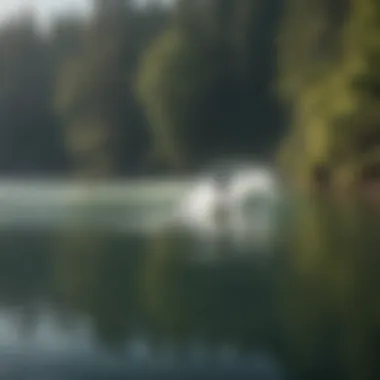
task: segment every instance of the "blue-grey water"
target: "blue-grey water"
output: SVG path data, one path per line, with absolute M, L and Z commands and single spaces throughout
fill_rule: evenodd
M 343 207 L 323 201 L 285 199 L 272 210 L 261 208 L 232 223 L 232 228 L 202 234 L 172 220 L 171 208 L 190 186 L 186 181 L 109 185 L 20 184 L 12 183 L 0 185 L 0 380 L 176 379 L 380 379 L 380 225 L 377 211 L 357 206 Z

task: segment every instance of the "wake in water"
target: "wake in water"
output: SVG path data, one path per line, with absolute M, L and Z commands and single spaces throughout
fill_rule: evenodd
M 129 183 L 106 184 L 98 183 L 4 183 L 0 185 L 0 228 L 55 228 L 65 226 L 130 232 L 137 231 L 145 233 L 176 227 L 191 230 L 201 238 L 216 239 L 220 236 L 228 236 L 233 241 L 243 241 L 253 239 L 257 242 L 268 239 L 273 229 L 274 213 L 279 196 L 279 190 L 273 175 L 264 169 L 249 168 L 222 175 L 208 174 L 198 180 L 188 179 L 181 181 L 145 181 Z
M 227 179 L 223 177 L 221 182 L 219 177 L 210 176 L 202 178 L 188 193 L 181 202 L 176 215 L 181 224 L 192 231 L 205 242 L 212 244 L 221 240 L 225 242 L 228 241 L 236 245 L 260 246 L 264 247 L 273 240 L 276 228 L 276 218 L 280 196 L 280 189 L 277 181 L 273 174 L 267 170 L 251 168 L 233 172 Z

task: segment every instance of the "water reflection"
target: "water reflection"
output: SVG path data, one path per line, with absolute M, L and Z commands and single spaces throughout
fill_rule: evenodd
M 123 345 L 126 340 L 144 320 L 139 308 L 138 280 L 139 270 L 144 253 L 143 246 L 144 242 L 140 236 L 136 235 L 129 236 L 126 241 L 124 236 L 89 232 L 85 231 L 75 232 L 69 231 L 61 237 L 54 255 L 53 269 L 54 285 L 62 305 L 77 313 L 85 314 L 91 317 L 94 329 L 101 343 L 111 347 Z
M 145 264 L 143 280 L 143 300 L 164 335 L 184 341 L 200 336 L 211 344 L 218 345 L 228 344 L 244 349 L 264 348 L 272 346 L 277 337 L 274 309 L 275 291 L 273 279 L 275 278 L 275 267 L 259 261 L 236 260 L 232 257 L 225 261 L 222 257 L 209 265 L 204 265 L 200 262 L 192 260 L 191 246 L 182 235 L 173 236 L 168 233 L 158 236 L 153 242 L 153 247 Z
M 320 204 L 314 201 L 303 205 L 295 217 L 291 246 L 286 257 L 286 268 L 283 272 L 281 289 L 285 342 L 292 342 L 288 346 L 293 368 L 307 374 L 309 378 L 321 378 L 328 372 L 332 378 L 360 379 L 369 378 L 377 378 L 380 374 L 377 362 L 380 346 L 380 321 L 378 293 L 380 289 L 379 272 L 379 219 L 376 211 L 369 212 L 352 205 L 347 208 L 339 209 L 333 204 Z
M 40 364 L 39 371 L 48 368 L 47 363 L 66 363 L 66 368 L 86 368 L 90 371 L 103 371 L 110 378 L 138 368 L 153 371 L 181 368 L 194 375 L 194 370 L 229 368 L 231 375 L 261 373 L 276 379 L 288 374 L 290 379 L 371 379 L 379 376 L 380 333 L 379 218 L 375 211 L 359 207 L 341 208 L 336 205 L 300 200 L 291 214 L 287 215 L 286 234 L 272 236 L 272 244 L 263 255 L 259 245 L 245 246 L 245 255 L 238 254 L 242 248 L 234 242 L 226 241 L 213 251 L 212 260 L 200 260 L 208 252 L 190 231 L 169 228 L 153 233 L 120 233 L 71 227 L 45 231 L 0 231 L 0 362 L 2 371 L 20 370 L 18 362 Z

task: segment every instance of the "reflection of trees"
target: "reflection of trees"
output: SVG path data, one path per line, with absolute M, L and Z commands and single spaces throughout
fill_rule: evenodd
M 117 345 L 122 344 L 141 321 L 138 309 L 137 289 L 138 263 L 140 259 L 141 242 L 138 237 L 131 237 L 127 239 L 97 232 L 82 232 L 72 232 L 63 237 L 60 247 L 55 256 L 55 265 L 54 274 L 60 295 L 68 306 L 90 317 L 100 340 L 110 345 Z
M 157 328 L 164 337 L 170 336 L 173 340 L 186 341 L 198 338 L 204 339 L 208 343 L 232 344 L 242 348 L 272 348 L 277 338 L 274 305 L 274 273 L 256 263 L 248 264 L 242 260 L 230 261 L 218 261 L 211 264 L 203 264 L 189 260 L 191 245 L 188 238 L 174 233 L 168 232 L 155 236 L 144 267 L 142 294 L 143 301 L 152 318 L 158 324 Z
M 17 303 L 24 302 L 30 298 L 35 298 L 45 289 L 48 276 L 46 243 L 46 237 L 31 233 L 25 232 L 9 231 L 1 231 L 0 236 L 0 293 L 2 299 Z
M 29 231 L 5 230 L 0 231 L 0 309 L 8 310 L 18 316 L 20 324 L 17 329 L 23 329 L 23 333 L 30 333 L 34 331 L 36 319 L 38 312 L 38 300 L 49 300 L 49 259 L 48 244 L 49 240 L 46 234 Z
M 0 301 L 20 305 L 38 305 L 36 300 L 53 301 L 77 313 L 88 316 L 101 342 L 113 346 L 121 344 L 140 330 L 164 343 L 172 341 L 182 344 L 200 340 L 209 345 L 229 344 L 243 350 L 253 348 L 266 348 L 273 353 L 279 353 L 302 378 L 328 378 L 369 379 L 380 373 L 377 359 L 380 353 L 379 249 L 380 241 L 378 214 L 355 206 L 340 208 L 314 203 L 300 206 L 295 215 L 290 249 L 282 248 L 282 254 L 267 260 L 244 260 L 228 255 L 212 262 L 203 262 L 191 259 L 195 248 L 191 238 L 173 231 L 165 231 L 151 238 L 146 247 L 145 238 L 137 235 L 129 236 L 80 230 L 68 231 L 56 239 L 57 248 L 51 253 L 52 237 L 46 234 L 6 232 L 0 233 Z M 21 312 L 31 322 L 33 314 Z
M 308 204 L 298 215 L 294 226 L 296 233 L 286 274 L 283 278 L 283 306 L 284 328 L 287 351 L 292 362 L 303 375 L 307 374 L 308 378 L 325 378 L 329 373 L 335 378 L 345 378 L 362 379 L 373 378 L 380 374 L 376 359 L 380 353 L 378 341 L 380 329 L 378 293 L 380 289 L 380 281 L 378 267 L 378 256 L 379 238 L 375 232 L 379 224 L 353 206 L 349 209 L 333 209 L 330 205 Z

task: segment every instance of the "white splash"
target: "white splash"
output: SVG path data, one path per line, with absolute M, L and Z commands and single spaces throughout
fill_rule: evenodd
M 195 230 L 200 235 L 212 240 L 220 236 L 229 235 L 234 242 L 243 243 L 252 239 L 257 243 L 268 241 L 272 237 L 275 221 L 274 221 L 276 205 L 280 197 L 280 191 L 277 179 L 270 171 L 264 168 L 253 168 L 236 171 L 232 174 L 226 189 L 221 191 L 212 177 L 204 178 L 192 189 L 188 193 L 181 203 L 179 212 L 182 223 Z

